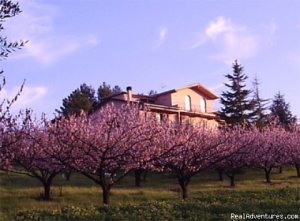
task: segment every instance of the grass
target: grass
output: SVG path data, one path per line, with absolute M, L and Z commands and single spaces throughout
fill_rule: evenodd
M 229 188 L 229 180 L 217 181 L 217 173 L 212 171 L 201 173 L 192 179 L 189 189 L 189 201 L 183 202 L 180 197 L 180 191 L 175 177 L 171 174 L 161 174 L 149 173 L 141 188 L 133 187 L 134 179 L 133 175 L 127 177 L 120 183 L 113 187 L 111 197 L 111 203 L 109 207 L 102 206 L 101 188 L 80 174 L 72 174 L 70 181 L 66 181 L 60 176 L 56 177 L 52 189 L 53 199 L 49 202 L 42 201 L 39 197 L 42 192 L 42 187 L 37 180 L 21 175 L 0 173 L 0 220 L 11 220 L 17 218 L 23 220 L 34 219 L 32 213 L 39 217 L 47 217 L 51 219 L 52 213 L 57 214 L 52 218 L 57 220 L 62 213 L 69 216 L 62 216 L 60 220 L 71 219 L 77 220 L 82 216 L 89 220 L 96 217 L 107 220 L 121 220 L 131 220 L 140 216 L 137 211 L 141 212 L 144 220 L 150 219 L 155 214 L 161 214 L 157 210 L 166 212 L 159 218 L 167 220 L 174 218 L 182 220 L 185 216 L 189 220 L 200 220 L 201 216 L 205 220 L 228 220 L 231 212 L 242 213 L 242 212 L 257 213 L 275 212 L 280 213 L 299 213 L 300 199 L 300 179 L 295 176 L 295 169 L 284 169 L 282 174 L 273 171 L 272 178 L 272 184 L 265 184 L 263 171 L 254 169 L 243 171 L 237 176 L 235 188 Z M 182 213 L 175 214 L 179 207 Z

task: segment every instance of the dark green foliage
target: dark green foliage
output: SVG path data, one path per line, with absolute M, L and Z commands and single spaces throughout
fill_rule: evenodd
M 231 213 L 238 214 L 248 213 L 251 214 L 280 214 L 284 215 L 291 214 L 299 214 L 299 194 L 297 189 L 284 188 L 275 190 L 245 191 L 236 192 L 228 190 L 216 191 L 199 192 L 197 197 L 190 200 L 173 202 L 169 201 L 163 201 L 159 202 L 155 201 L 136 204 L 130 204 L 110 206 L 97 206 L 91 205 L 84 207 L 67 206 L 56 210 L 39 210 L 21 211 L 17 213 L 15 220 L 117 220 L 196 220 L 216 220 L 220 221 L 230 220 Z
M 291 111 L 290 110 L 290 105 L 285 100 L 284 95 L 279 92 L 275 95 L 272 104 L 270 108 L 271 114 L 272 117 L 276 117 L 282 125 L 286 127 L 290 124 L 296 121 L 296 117 L 292 115 Z
M 245 82 L 248 78 L 246 74 L 244 73 L 244 69 L 236 60 L 233 64 L 233 73 L 225 75 L 229 82 L 224 84 L 229 90 L 222 92 L 221 97 L 221 103 L 223 106 L 220 113 L 222 118 L 229 124 L 240 124 L 245 122 L 250 121 L 253 116 L 253 112 L 254 104 L 252 100 L 249 97 L 251 93 L 251 90 L 246 89 L 246 85 Z
M 148 94 L 150 96 L 156 95 L 157 93 L 157 91 L 155 90 L 150 90 Z
M 102 85 L 100 85 L 97 91 L 98 98 L 98 102 L 101 103 L 101 102 L 103 99 L 103 98 L 122 92 L 121 88 L 117 85 L 116 84 L 113 88 L 108 84 L 105 83 L 107 82 L 103 82 Z
M 4 30 L 3 24 L 7 18 L 9 18 L 13 17 L 21 12 L 18 3 L 14 3 L 10 0 L 0 0 L 0 31 Z M 9 53 L 13 52 L 17 49 L 19 49 L 25 45 L 26 41 L 13 41 L 15 42 L 8 41 L 6 37 L 0 36 L 0 59 L 7 58 Z
M 63 104 L 61 108 L 60 106 L 60 110 L 55 110 L 60 114 L 61 114 L 65 116 L 73 114 L 79 115 L 82 111 L 89 113 L 93 111 L 97 103 L 95 96 L 95 90 L 90 86 L 85 85 L 87 84 L 81 84 L 79 88 L 73 91 L 68 97 L 63 99 Z
M 81 111 L 83 111 L 89 113 L 93 112 L 95 110 L 105 97 L 115 94 L 119 93 L 121 92 L 121 88 L 116 85 L 112 89 L 110 85 L 103 82 L 99 87 L 97 91 L 97 93 L 98 99 L 95 95 L 95 91 L 92 86 L 89 86 L 84 83 L 85 84 L 80 85 L 80 87 L 72 92 L 68 97 L 63 99 L 63 103 L 59 110 L 55 111 L 64 116 L 66 116 L 72 114 L 74 114 L 79 115 Z
M 268 108 L 266 107 L 268 100 L 266 99 L 262 99 L 260 94 L 259 87 L 259 82 L 257 78 L 255 78 L 253 84 L 254 87 L 253 91 L 253 106 L 254 104 L 253 111 L 253 117 L 252 119 L 256 124 L 260 128 L 266 125 L 268 121 L 268 115 L 266 112 Z

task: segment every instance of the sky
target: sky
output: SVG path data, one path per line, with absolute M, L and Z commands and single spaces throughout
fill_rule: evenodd
M 90 85 L 96 89 L 104 81 L 111 85 L 119 85 L 124 91 L 127 86 L 132 86 L 134 92 L 147 94 L 151 89 L 160 92 L 194 83 L 200 83 L 219 95 L 228 88 L 224 87 L 226 80 L 225 75 L 232 72 L 232 64 L 236 58 L 248 76 L 247 84 L 250 89 L 255 76 L 260 82 L 260 90 L 262 98 L 271 99 L 280 91 L 290 105 L 292 113 L 300 119 L 300 0 L 294 0 L 180 0 L 155 0 L 151 1 L 141 0 L 35 0 L 18 0 L 22 13 L 6 21 L 0 34 L 12 40 L 30 40 L 24 48 L 10 55 L 8 59 L 0 62 L 5 74 L 7 83 L 0 97 L 12 97 L 26 78 L 25 87 L 18 100 L 13 107 L 13 111 L 30 107 L 38 114 L 43 112 L 51 117 L 62 104 L 62 100 L 83 83 Z M 214 107 L 218 110 L 220 105 L 217 101 Z

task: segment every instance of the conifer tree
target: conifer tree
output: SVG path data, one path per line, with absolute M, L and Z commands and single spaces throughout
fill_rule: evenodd
M 275 95 L 272 104 L 270 108 L 272 118 L 273 117 L 277 117 L 279 121 L 284 127 L 288 128 L 289 124 L 296 122 L 296 117 L 292 115 L 292 112 L 291 112 L 289 103 L 287 103 L 284 97 L 284 95 L 279 92 Z
M 222 118 L 226 123 L 233 124 L 241 124 L 245 122 L 249 122 L 253 116 L 254 103 L 251 98 L 250 100 L 251 90 L 246 89 L 246 85 L 245 81 L 247 80 L 247 76 L 244 72 L 244 67 L 242 66 L 235 60 L 232 67 L 233 69 L 233 73 L 224 76 L 230 81 L 224 84 L 229 89 L 221 93 L 221 103 L 223 106 L 220 113 Z
M 266 112 L 268 108 L 266 107 L 268 100 L 266 99 L 261 98 L 259 87 L 260 83 L 256 76 L 253 82 L 253 103 L 254 107 L 253 114 L 253 120 L 259 128 L 264 127 L 266 124 L 268 120 L 268 116 Z

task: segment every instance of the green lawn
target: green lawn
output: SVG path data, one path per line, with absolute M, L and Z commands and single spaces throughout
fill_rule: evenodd
M 271 185 L 265 183 L 263 171 L 254 169 L 243 171 L 237 177 L 235 188 L 230 188 L 227 180 L 217 181 L 218 175 L 213 171 L 202 173 L 192 179 L 189 189 L 189 199 L 185 202 L 180 199 L 180 189 L 174 176 L 170 174 L 159 174 L 149 173 L 141 188 L 133 187 L 134 181 L 133 176 L 128 176 L 119 184 L 113 187 L 110 206 L 102 206 L 101 188 L 89 180 L 79 174 L 72 174 L 70 181 L 65 181 L 60 175 L 55 179 L 52 189 L 53 199 L 49 202 L 41 201 L 42 186 L 35 179 L 20 175 L 1 173 L 0 194 L 0 220 L 8 220 L 17 219 L 21 220 L 36 219 L 52 220 L 80 219 L 87 220 L 94 219 L 117 220 L 151 220 L 155 219 L 174 220 L 230 220 L 230 213 L 253 213 L 300 214 L 300 178 L 297 178 L 295 168 L 285 169 L 282 174 L 273 171 Z

